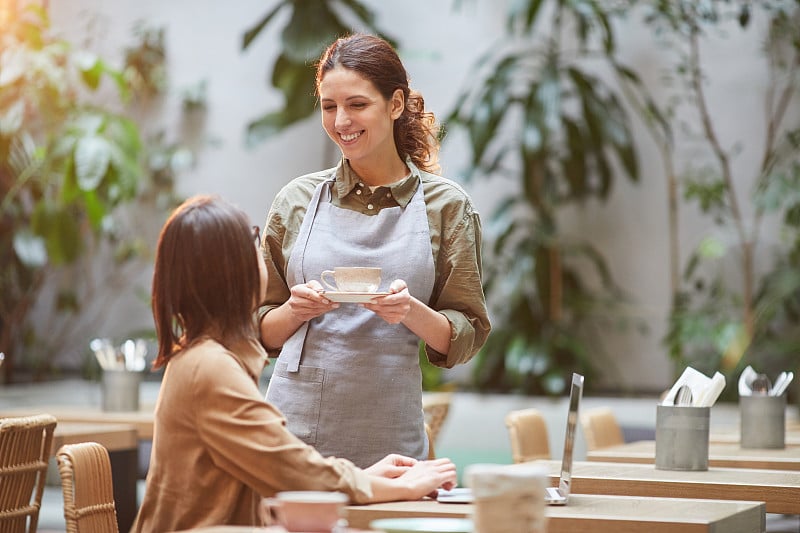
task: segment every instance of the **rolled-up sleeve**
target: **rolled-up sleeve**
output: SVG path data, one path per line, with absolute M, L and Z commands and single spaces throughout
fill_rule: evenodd
M 446 217 L 440 233 L 440 243 L 437 260 L 437 284 L 431 306 L 447 318 L 451 326 L 451 337 L 450 350 L 446 355 L 426 347 L 426 354 L 430 362 L 437 366 L 448 368 L 467 362 L 476 354 L 486 341 L 491 327 L 482 286 L 482 272 L 481 257 L 482 233 L 480 219 L 478 213 L 472 209 L 471 203 L 467 202 L 449 225 Z

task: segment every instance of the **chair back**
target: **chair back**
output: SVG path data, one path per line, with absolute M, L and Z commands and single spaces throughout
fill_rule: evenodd
M 57 422 L 56 418 L 47 414 L 0 419 L 0 533 L 13 533 L 36 532 L 49 460 L 52 450 L 53 435 Z
M 444 422 L 448 415 L 452 397 L 452 393 L 446 392 L 441 393 L 426 393 L 423 397 L 422 403 L 425 422 L 430 429 L 429 438 L 432 447 L 436 442 Z
M 62 486 L 64 505 L 64 513 L 67 533 L 119 533 L 113 490 L 112 472 L 109 456 L 105 447 L 95 442 L 87 442 L 61 446 L 56 455 Z
M 583 412 L 580 416 L 588 451 L 625 443 L 624 435 L 613 411 L 607 407 L 597 407 Z
M 428 440 L 428 454 L 427 459 L 435 459 L 436 457 L 435 449 L 434 444 L 432 438 L 430 426 L 425 422 L 425 429 Z
M 513 463 L 519 463 L 541 459 L 550 459 L 549 438 L 545 420 L 541 412 L 533 407 L 509 412 L 505 418 L 505 423 L 508 429 L 512 452 Z

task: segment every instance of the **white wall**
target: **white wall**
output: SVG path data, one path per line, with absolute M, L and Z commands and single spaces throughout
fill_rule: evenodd
M 139 0 L 135 2 L 99 2 L 91 0 L 55 0 L 50 2 L 54 28 L 72 40 L 83 41 L 88 20 L 98 21 L 90 35 L 105 55 L 121 59 L 122 48 L 132 42 L 131 27 L 137 19 L 166 27 L 170 83 L 173 92 L 164 107 L 163 120 L 171 124 L 178 111 L 177 90 L 204 78 L 210 80 L 206 132 L 222 143 L 203 152 L 196 169 L 180 179 L 179 187 L 182 195 L 216 191 L 242 207 L 256 224 L 262 225 L 271 201 L 278 189 L 294 176 L 329 166 L 330 146 L 316 118 L 296 126 L 250 151 L 243 144 L 246 122 L 281 104 L 279 93 L 266 86 L 267 72 L 277 52 L 277 33 L 274 28 L 262 35 L 245 54 L 239 51 L 242 33 L 276 3 L 259 0 Z M 664 334 L 669 304 L 666 186 L 655 148 L 641 127 L 637 128 L 642 158 L 642 182 L 636 186 L 619 179 L 608 205 L 590 204 L 563 214 L 566 227 L 604 249 L 615 279 L 635 298 L 634 313 L 646 322 L 651 332 L 647 335 L 609 333 L 602 344 L 613 360 L 602 364 L 607 369 L 603 382 L 624 389 L 661 391 L 673 381 L 671 365 L 659 340 Z M 378 25 L 399 40 L 413 86 L 425 95 L 428 106 L 441 116 L 451 110 L 475 60 L 503 31 L 505 4 L 492 0 L 457 2 L 419 0 L 396 2 L 366 1 L 378 14 Z M 715 77 L 709 91 L 714 113 L 722 117 L 723 142 L 728 146 L 742 139 L 746 148 L 736 165 L 737 175 L 748 176 L 757 162 L 759 145 L 748 140 L 761 137 L 760 108 L 763 74 L 758 59 L 760 33 L 753 28 L 741 42 L 714 42 L 706 59 Z M 650 82 L 657 87 L 664 56 L 652 46 L 650 31 L 631 23 L 620 32 L 624 59 L 651 76 Z M 682 237 L 684 253 L 712 228 L 692 210 L 683 207 Z M 463 146 L 456 142 L 443 146 L 442 161 L 445 175 L 455 179 L 466 158 Z M 480 210 L 487 215 L 492 205 L 491 186 L 476 184 L 469 187 Z M 134 323 L 149 324 L 148 309 L 133 307 L 124 309 L 120 331 Z

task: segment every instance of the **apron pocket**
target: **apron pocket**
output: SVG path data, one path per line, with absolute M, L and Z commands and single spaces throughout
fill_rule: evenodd
M 286 363 L 278 362 L 270 379 L 266 397 L 267 401 L 275 405 L 287 419 L 287 428 L 295 435 L 308 444 L 312 445 L 316 443 L 325 369 L 300 365 L 297 372 L 288 372 Z

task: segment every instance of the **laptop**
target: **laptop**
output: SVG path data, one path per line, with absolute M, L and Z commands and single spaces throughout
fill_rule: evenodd
M 582 396 L 584 381 L 584 376 L 573 372 L 570 390 L 570 396 L 563 451 L 559 487 L 546 487 L 545 503 L 551 505 L 566 505 L 570 492 L 575 440 L 579 413 L 579 408 Z
M 573 464 L 574 449 L 579 412 L 584 383 L 584 376 L 573 372 L 570 388 L 569 404 L 564 441 L 564 448 L 559 483 L 558 487 L 547 487 L 544 498 L 545 504 L 550 505 L 566 505 L 568 501 L 571 487 L 571 476 Z M 470 488 L 455 488 L 449 491 L 439 490 L 436 500 L 443 503 L 472 503 L 474 499 Z

